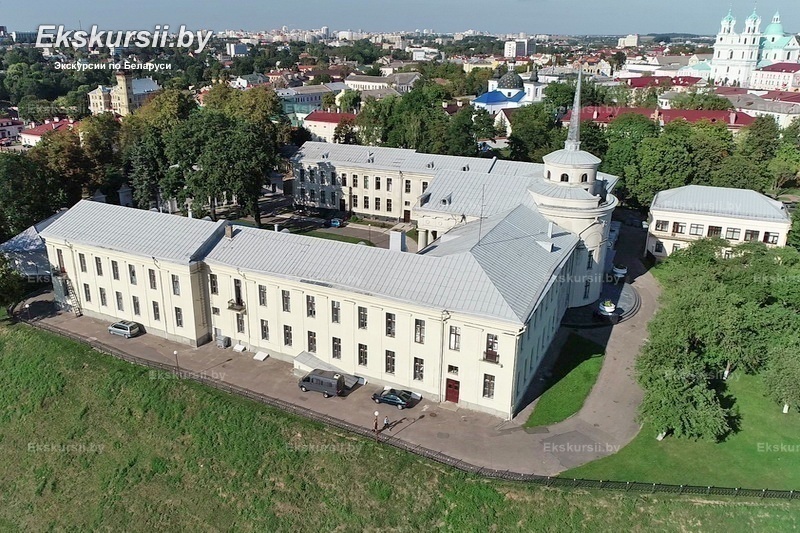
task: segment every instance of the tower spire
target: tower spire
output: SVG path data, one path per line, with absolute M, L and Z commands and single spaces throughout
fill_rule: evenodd
M 579 71 L 572 111 L 569 127 L 567 140 L 565 142 L 565 149 L 573 151 L 577 151 L 580 150 L 580 123 L 581 101 L 582 73 L 582 67 Z

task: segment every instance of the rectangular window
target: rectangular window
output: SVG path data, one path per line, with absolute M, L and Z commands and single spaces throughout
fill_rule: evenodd
M 722 227 L 714 226 L 709 226 L 707 236 L 710 237 L 721 237 L 722 233 Z
M 220 309 L 217 307 L 211 307 L 212 315 L 216 315 L 216 316 L 220 315 Z
M 679 250 L 680 248 L 680 244 L 676 244 L 678 243 L 674 244 L 673 243 L 672 252 L 675 252 Z
M 174 295 L 180 295 L 180 286 L 179 277 L 175 274 L 171 275 L 172 286 L 172 290 Z
M 759 239 L 760 232 L 759 231 L 751 230 L 746 230 L 745 233 L 744 240 L 745 242 L 758 241 Z
M 139 298 L 136 296 L 132 296 L 132 301 L 133 311 L 134 315 L 139 316 L 140 314 L 140 305 Z
M 411 193 L 411 181 L 409 180 L 405 180 L 405 193 Z
M 345 173 L 342 173 L 341 178 L 341 185 L 344 187 L 348 186 L 347 185 L 347 177 Z
M 307 348 L 308 352 L 312 353 L 316 353 L 317 348 L 317 344 L 316 333 L 308 330 L 307 335 Z
M 154 270 L 152 269 L 148 269 L 148 272 L 150 289 L 156 290 L 157 288 L 156 278 L 156 274 Z
M 292 346 L 292 327 L 288 325 L 284 325 L 284 344 L 287 346 Z
M 269 329 L 267 320 L 262 319 L 260 322 L 261 339 L 264 340 L 269 340 Z
M 663 253 L 664 251 L 663 243 L 661 241 L 657 241 L 655 244 L 655 248 L 654 249 L 655 253 Z M 584 297 L 587 299 L 588 295 Z
M 124 311 L 123 304 L 123 296 L 121 292 L 117 291 L 115 291 L 115 295 L 116 305 L 118 311 Z
M 352 178 L 352 186 L 353 188 L 357 188 L 358 186 L 358 177 L 357 175 L 353 175 Z
M 91 302 L 91 293 L 90 288 L 88 284 L 83 284 L 85 301 L 87 302 Z
M 183 320 L 182 309 L 178 307 L 175 307 L 175 318 L 176 326 L 179 327 L 183 327 Z M 238 318 L 237 321 L 238 323 Z
M 95 259 L 96 269 L 96 273 L 99 277 L 103 275 L 102 262 L 100 257 L 96 257 Z
M 458 375 L 459 369 L 457 366 L 452 365 L 448 365 L 448 367 L 447 371 L 449 374 Z
M 365 209 L 369 209 L 369 198 L 368 196 L 364 196 L 364 201 L 363 208 Z
M 84 254 L 80 253 L 79 256 L 80 271 L 85 273 L 87 270 L 86 259 Z
M 386 178 L 386 188 L 387 192 L 392 192 L 392 178 Z
M 309 191 L 309 198 L 311 202 L 315 202 L 316 200 L 316 190 L 313 189 Z
M 111 261 L 112 271 L 112 278 L 115 280 L 119 280 L 119 273 L 118 262 L 114 260 Z
M 316 316 L 315 303 L 315 297 L 310 295 L 306 296 L 307 317 L 313 318 Z
M 358 329 L 367 329 L 367 307 L 358 307 Z
M 326 204 L 327 202 L 326 191 L 322 190 L 324 191 L 320 191 L 320 203 L 322 204 Z
M 391 313 L 386 313 L 386 336 L 390 337 L 394 337 L 396 332 L 396 319 L 395 314 Z
M 369 178 L 366 176 L 365 175 L 363 182 L 363 188 L 365 189 L 369 189 Z
M 388 212 L 392 212 L 392 201 L 391 199 L 387 199 L 386 202 L 386 211 Z
M 657 220 L 656 223 L 655 227 L 656 231 L 667 231 L 669 226 L 669 222 L 664 220 Z
M 413 379 L 419 381 L 424 380 L 424 366 L 423 359 L 415 357 L 413 367 Z
M 128 265 L 129 275 L 130 284 L 132 285 L 136 285 L 137 281 L 136 270 L 134 265 Z
M 358 208 L 358 196 L 354 194 L 352 196 L 352 208 Z
M 739 228 L 727 228 L 725 238 L 729 240 L 738 240 L 740 239 L 741 231 Z
M 593 250 L 589 250 L 587 256 L 587 262 L 586 269 L 588 270 L 592 270 L 594 265 L 594 252 Z
M 498 336 L 495 334 L 487 334 L 486 343 L 485 359 L 490 362 L 497 363 L 499 362 L 498 345 Z
M 368 361 L 367 346 L 364 344 L 358 344 L 358 364 L 361 366 L 366 366 Z
M 461 336 L 460 327 L 450 326 L 449 343 L 449 350 L 460 351 L 460 338 Z
M 290 312 L 291 308 L 290 296 L 290 292 L 286 290 L 282 290 L 282 308 L 284 312 Z
M 375 179 L 375 190 L 380 190 L 381 188 L 381 178 L 376 176 Z
M 702 236 L 703 234 L 704 226 L 701 224 L 691 224 L 689 234 L 693 236 Z
M 389 374 L 395 374 L 395 352 L 388 350 L 385 353 L 385 372 Z
M 774 232 L 765 232 L 763 242 L 769 244 L 778 244 L 779 234 Z
M 101 306 L 107 306 L 107 301 L 106 292 L 104 288 L 99 288 L 100 302 Z
M 153 317 L 155 321 L 160 321 L 160 310 L 159 303 L 155 301 L 152 302 L 153 313 Z
M 332 337 L 332 359 L 341 359 L 341 339 L 336 337 Z
M 491 375 L 484 374 L 483 385 L 483 397 L 486 398 L 491 399 L 494 397 L 495 381 L 495 377 Z
M 209 276 L 210 288 L 210 293 L 214 295 L 217 295 L 219 290 L 218 285 L 218 276 L 215 274 L 210 274 Z
M 422 185 L 422 193 L 424 193 L 428 187 L 428 182 L 424 182 L 423 180 Z
M 331 301 L 331 319 L 332 323 L 340 323 L 340 302 L 336 301 Z
M 258 291 L 259 305 L 264 306 L 268 305 L 267 304 L 267 297 L 266 286 L 262 285 L 258 285 Z
M 374 197 L 374 209 L 377 211 L 379 211 L 381 207 L 381 199 L 376 197 L 375 199 Z
M 305 169 L 301 168 L 299 170 L 299 180 L 300 182 L 304 182 L 305 180 Z
M 591 283 L 588 279 L 585 283 L 584 288 L 584 299 L 588 299 L 590 295 L 591 285 Z
M 686 230 L 686 224 L 681 222 L 674 222 L 673 225 L 672 232 L 676 234 L 684 234 Z
M 245 326 L 244 315 L 240 313 L 236 313 L 236 318 L 237 332 L 240 333 L 245 333 Z
M 415 319 L 415 343 L 425 343 L 425 320 Z

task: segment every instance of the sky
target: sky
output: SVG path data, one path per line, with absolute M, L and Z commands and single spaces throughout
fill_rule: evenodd
M 612 34 L 681 32 L 714 35 L 731 5 L 740 29 L 753 8 L 753 0 L 390 0 L 231 0 L 220 2 L 205 0 L 128 0 L 124 2 L 109 0 L 0 0 L 0 24 L 12 31 L 33 31 L 41 24 L 62 24 L 70 28 L 87 28 L 94 24 L 105 30 L 143 30 L 167 23 L 174 29 L 182 24 L 191 29 L 210 29 L 218 31 L 226 29 L 265 30 L 283 27 L 309 29 L 327 26 L 333 30 L 359 30 L 381 32 L 431 29 L 437 32 L 449 33 L 471 29 L 493 33 L 564 34 Z M 768 24 L 776 10 L 780 10 L 786 31 L 800 32 L 800 2 L 796 0 L 761 0 L 758 11 L 762 19 L 762 28 Z

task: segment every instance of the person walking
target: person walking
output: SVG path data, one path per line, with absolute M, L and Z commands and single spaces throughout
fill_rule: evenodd
M 383 429 L 386 430 L 387 428 L 391 430 L 390 426 L 390 422 L 388 416 L 385 416 L 383 423 Z

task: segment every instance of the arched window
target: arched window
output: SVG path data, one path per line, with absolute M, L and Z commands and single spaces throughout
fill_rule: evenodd
M 568 182 L 569 180 L 569 175 L 565 173 L 561 175 L 561 182 Z
M 584 183 L 588 182 L 588 174 L 584 173 L 581 177 L 581 182 Z
M 548 170 L 547 173 L 547 179 L 550 180 L 551 178 L 551 171 Z

